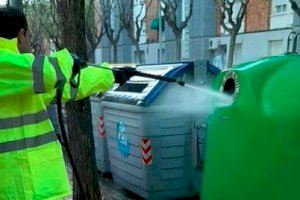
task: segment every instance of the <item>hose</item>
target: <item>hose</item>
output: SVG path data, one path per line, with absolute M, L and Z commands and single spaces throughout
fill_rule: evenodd
M 64 145 L 65 149 L 71 165 L 76 181 L 79 187 L 80 193 L 81 194 L 85 194 L 85 192 L 83 188 L 83 184 L 82 183 L 77 169 L 76 169 L 74 157 L 72 155 L 69 144 L 66 130 L 64 125 L 62 109 L 62 95 L 63 91 L 62 88 L 64 87 L 59 87 L 57 90 L 57 107 L 58 119 L 62 136 L 63 143 L 61 144 Z

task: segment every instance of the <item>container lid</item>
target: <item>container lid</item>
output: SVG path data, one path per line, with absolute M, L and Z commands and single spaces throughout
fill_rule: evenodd
M 130 104 L 142 106 L 146 106 L 150 105 L 165 87 L 169 83 L 149 78 L 134 76 L 122 86 L 115 84 L 112 89 L 108 91 L 105 95 L 103 99 L 105 101 L 109 101 Z M 138 71 L 151 74 L 163 76 L 171 78 L 176 78 L 181 76 L 193 68 L 193 62 L 181 62 L 179 63 L 170 63 L 158 64 L 138 65 L 136 68 Z

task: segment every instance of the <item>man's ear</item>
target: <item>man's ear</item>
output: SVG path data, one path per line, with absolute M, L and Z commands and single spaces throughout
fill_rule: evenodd
M 18 41 L 19 43 L 23 41 L 23 39 L 25 36 L 25 32 L 26 32 L 24 28 L 20 29 L 20 31 L 18 33 L 18 37 L 17 35 L 18 39 Z
M 22 30 L 21 28 L 17 35 L 18 44 L 17 42 L 17 44 L 19 51 L 22 49 L 22 45 L 25 37 L 25 29 L 22 28 Z

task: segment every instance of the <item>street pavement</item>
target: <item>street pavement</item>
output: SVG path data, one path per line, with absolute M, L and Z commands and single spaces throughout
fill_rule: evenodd
M 126 190 L 120 186 L 114 183 L 111 177 L 107 177 L 100 174 L 99 175 L 99 183 L 101 191 L 102 196 L 102 200 L 144 200 L 144 199 Z M 67 169 L 70 182 L 71 186 L 73 185 L 72 178 L 72 170 L 69 164 L 67 164 Z M 68 200 L 72 200 L 72 197 L 69 197 L 65 199 Z
M 112 178 L 108 176 L 103 176 L 103 175 L 99 173 L 99 183 L 101 191 L 102 196 L 102 200 L 144 200 L 144 198 L 142 198 L 135 194 L 129 191 L 114 183 Z M 72 170 L 70 165 L 68 163 L 67 165 L 67 169 L 70 182 L 71 186 L 73 185 L 72 182 Z M 188 198 L 176 199 L 177 200 L 199 200 L 199 197 L 190 197 L 192 198 Z M 72 200 L 72 197 L 69 197 L 65 199 L 68 200 Z

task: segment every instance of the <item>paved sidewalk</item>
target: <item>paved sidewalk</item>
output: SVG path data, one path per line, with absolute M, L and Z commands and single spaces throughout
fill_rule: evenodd
M 112 179 L 105 178 L 100 176 L 99 180 L 100 182 L 100 186 L 102 195 L 102 199 L 109 200 L 144 200 L 144 199 L 126 190 L 120 186 L 119 186 L 116 184 L 114 184 Z M 199 200 L 199 197 L 190 197 L 192 198 L 188 198 L 176 199 L 179 200 Z
M 102 200 L 144 200 L 144 199 L 126 190 L 120 186 L 119 186 L 113 182 L 112 178 L 106 178 L 100 175 L 99 176 L 99 183 L 101 191 L 102 196 Z M 70 182 L 71 186 L 73 185 L 72 178 L 72 170 L 70 166 L 68 165 L 67 164 L 67 168 Z M 65 200 L 72 200 L 72 197 L 69 197 Z
M 106 178 L 99 174 L 99 183 L 101 191 L 102 196 L 102 200 L 144 200 L 144 198 L 142 198 L 137 195 L 132 193 L 133 192 L 128 191 L 120 186 L 114 183 L 112 179 L 113 178 Z M 73 185 L 72 182 L 72 170 L 69 164 L 67 164 L 67 168 L 70 182 L 71 186 Z M 190 197 L 192 198 L 188 198 L 176 199 L 179 200 L 199 200 L 199 197 Z M 65 200 L 72 200 L 72 197 L 70 197 Z
M 101 175 L 99 178 L 100 183 L 100 187 L 102 196 L 102 199 L 109 200 L 142 200 L 144 199 L 126 190 L 120 186 L 114 183 L 112 179 L 102 177 Z

